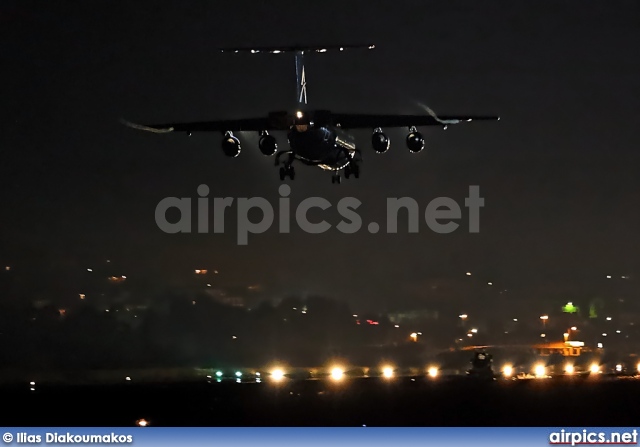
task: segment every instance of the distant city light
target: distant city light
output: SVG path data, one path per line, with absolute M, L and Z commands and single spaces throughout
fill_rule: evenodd
M 430 367 L 428 371 L 428 375 L 431 377 L 436 377 L 438 374 L 438 368 L 434 367 Z
M 547 320 L 549 319 L 548 315 L 543 315 L 539 317 L 541 318 L 539 319 L 543 320 Z
M 237 336 L 233 335 L 232 338 L 233 339 L 237 339 Z
M 577 329 L 577 327 L 576 326 L 572 326 L 570 329 L 574 331 L 578 330 Z
M 598 364 L 594 363 L 593 363 L 590 368 L 590 372 L 595 374 L 600 372 L 600 368 Z
M 207 274 L 208 270 L 204 269 L 195 269 L 195 274 L 202 275 Z
M 565 372 L 568 374 L 573 374 L 574 372 L 574 366 L 571 364 L 567 364 L 565 367 Z
M 467 336 L 469 337 L 473 337 L 473 334 L 472 333 L 468 333 Z
M 544 376 L 545 376 L 546 369 L 544 365 L 543 364 L 539 364 L 535 366 L 535 375 L 539 377 Z
M 611 321 L 612 319 L 612 317 L 606 317 L 607 322 L 608 321 Z
M 5 266 L 5 271 L 10 271 L 11 269 L 11 267 L 9 266 Z
M 519 320 L 517 318 L 513 318 L 513 321 L 516 322 Z
M 466 314 L 462 314 L 458 316 L 460 317 L 459 318 L 463 320 L 468 318 L 468 315 Z
M 477 333 L 478 331 L 478 330 L 474 328 L 469 332 L 473 333 Z
M 511 377 L 513 373 L 513 367 L 509 365 L 506 365 L 503 369 L 503 373 L 505 377 Z
M 490 286 L 491 286 L 494 284 L 491 282 L 486 283 Z
M 89 272 L 90 272 L 94 271 L 90 268 L 87 268 L 88 273 Z
M 86 296 L 84 295 L 86 294 L 80 293 L 79 296 L 80 299 L 83 300 L 84 300 Z
M 36 384 L 36 382 L 32 381 L 30 383 L 31 386 L 35 386 Z
M 222 371 L 216 371 L 215 375 L 217 376 L 215 377 L 221 377 L 223 375 Z
M 126 381 L 131 381 L 131 377 L 128 376 L 126 377 L 125 378 Z
M 471 276 L 471 272 L 466 272 L 467 277 L 468 276 Z
M 616 333 L 619 334 L 621 333 L 621 330 L 616 330 Z
M 136 425 L 140 427 L 145 427 L 149 425 L 148 421 L 144 419 L 139 419 L 141 420 L 136 421 Z
M 389 367 L 385 367 L 383 370 L 383 376 L 386 378 L 391 378 L 393 375 L 393 368 Z
M 597 343 L 597 348 L 602 349 L 603 347 L 603 343 Z
M 541 335 L 542 338 L 546 337 L 546 335 L 547 334 L 543 333 Z
M 607 279 L 611 279 L 613 277 L 611 275 L 607 275 L 606 277 Z
M 615 368 L 617 372 L 621 372 L 622 370 L 622 366 L 621 364 L 617 364 Z
M 637 370 L 640 374 L 640 363 L 638 363 L 637 366 Z
M 607 333 L 602 333 L 602 336 L 605 337 L 607 336 Z
M 241 377 L 242 375 L 243 374 L 239 371 L 238 370 L 235 374 L 236 377 Z
M 398 328 L 401 327 L 397 324 L 393 326 L 396 328 Z

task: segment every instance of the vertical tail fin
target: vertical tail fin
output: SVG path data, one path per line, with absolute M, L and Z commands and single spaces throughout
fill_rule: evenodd
M 304 66 L 304 50 L 295 51 L 296 78 L 297 84 L 297 103 L 302 106 L 306 106 L 307 102 L 306 78 Z
M 370 44 L 368 45 L 340 45 L 318 46 L 299 46 L 277 47 L 261 47 L 225 48 L 219 51 L 224 52 L 236 53 L 243 52 L 248 52 L 253 54 L 258 53 L 265 53 L 278 54 L 288 52 L 295 52 L 295 57 L 296 78 L 297 86 L 297 96 L 296 101 L 299 106 L 302 107 L 307 105 L 307 101 L 306 78 L 304 66 L 304 56 L 305 52 L 311 52 L 324 53 L 328 51 L 343 51 L 349 49 L 374 49 L 375 45 Z

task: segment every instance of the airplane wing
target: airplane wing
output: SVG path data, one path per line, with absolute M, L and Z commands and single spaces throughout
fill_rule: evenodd
M 338 125 L 342 128 L 346 129 L 388 127 L 402 127 L 438 125 L 443 126 L 465 122 L 483 120 L 491 120 L 495 121 L 501 119 L 496 116 L 444 116 L 440 117 L 435 115 L 385 115 L 363 114 L 334 114 L 332 116 L 334 124 Z
M 231 120 L 205 121 L 201 122 L 154 124 L 138 124 L 123 120 L 123 124 L 135 129 L 156 133 L 185 132 L 220 131 L 218 132 L 235 131 L 249 131 L 280 130 L 281 125 L 276 120 L 266 118 L 254 118 Z

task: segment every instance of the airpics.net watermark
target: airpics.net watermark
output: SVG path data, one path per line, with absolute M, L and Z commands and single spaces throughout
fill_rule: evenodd
M 237 211 L 237 245 L 247 245 L 249 234 L 262 234 L 272 227 L 276 219 L 276 211 L 270 202 L 263 197 L 240 198 L 209 198 L 209 186 L 202 184 L 197 189 L 197 226 L 193 229 L 192 220 L 192 198 L 167 197 L 159 202 L 155 211 L 155 221 L 160 230 L 169 234 L 197 232 L 203 234 L 210 233 L 211 227 L 214 233 L 225 233 L 225 210 L 236 205 Z M 455 199 L 447 197 L 437 197 L 429 202 L 421 214 L 419 202 L 410 197 L 386 198 L 386 233 L 393 234 L 398 233 L 398 217 L 401 211 L 408 215 L 407 233 L 418 233 L 422 218 L 431 231 L 441 234 L 453 233 L 461 226 L 456 220 L 462 219 L 462 208 Z M 325 233 L 333 227 L 328 221 L 311 222 L 308 217 L 309 211 L 315 208 L 325 211 L 334 205 L 326 199 L 321 197 L 309 197 L 299 202 L 294 212 L 295 224 L 305 232 L 312 234 Z M 363 202 L 354 197 L 344 197 L 337 202 L 336 209 L 342 219 L 335 227 L 341 233 L 352 234 L 362 230 L 363 226 L 362 217 L 356 212 Z M 479 185 L 469 186 L 469 193 L 464 202 L 464 207 L 468 208 L 468 233 L 478 233 L 480 229 L 480 208 L 484 206 L 485 200 L 479 195 Z M 278 211 L 278 229 L 280 233 L 290 233 L 292 208 L 290 201 L 291 187 L 283 183 L 279 188 Z M 380 232 L 380 224 L 371 221 L 366 228 L 371 234 Z M 174 209 L 179 212 L 179 219 L 175 222 L 168 222 L 167 213 Z M 259 210 L 263 216 L 257 221 L 252 221 L 248 215 L 254 210 Z M 213 222 L 210 226 L 210 202 L 213 202 Z

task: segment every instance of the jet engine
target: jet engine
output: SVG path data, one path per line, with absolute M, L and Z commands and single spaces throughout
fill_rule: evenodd
M 409 150 L 414 153 L 417 153 L 423 150 L 425 146 L 425 141 L 421 133 L 417 131 L 413 130 L 407 136 L 406 140 L 406 144 Z
M 259 148 L 263 155 L 268 156 L 273 156 L 277 151 L 277 142 L 274 136 L 267 134 L 265 134 L 260 137 L 259 144 Z
M 238 138 L 234 136 L 229 131 L 225 136 L 221 143 L 223 151 L 227 157 L 236 157 L 240 154 L 241 150 L 241 144 Z
M 385 133 L 383 133 L 381 129 L 376 129 L 372 136 L 372 145 L 375 151 L 380 154 L 385 153 L 389 149 L 390 145 L 390 140 Z

